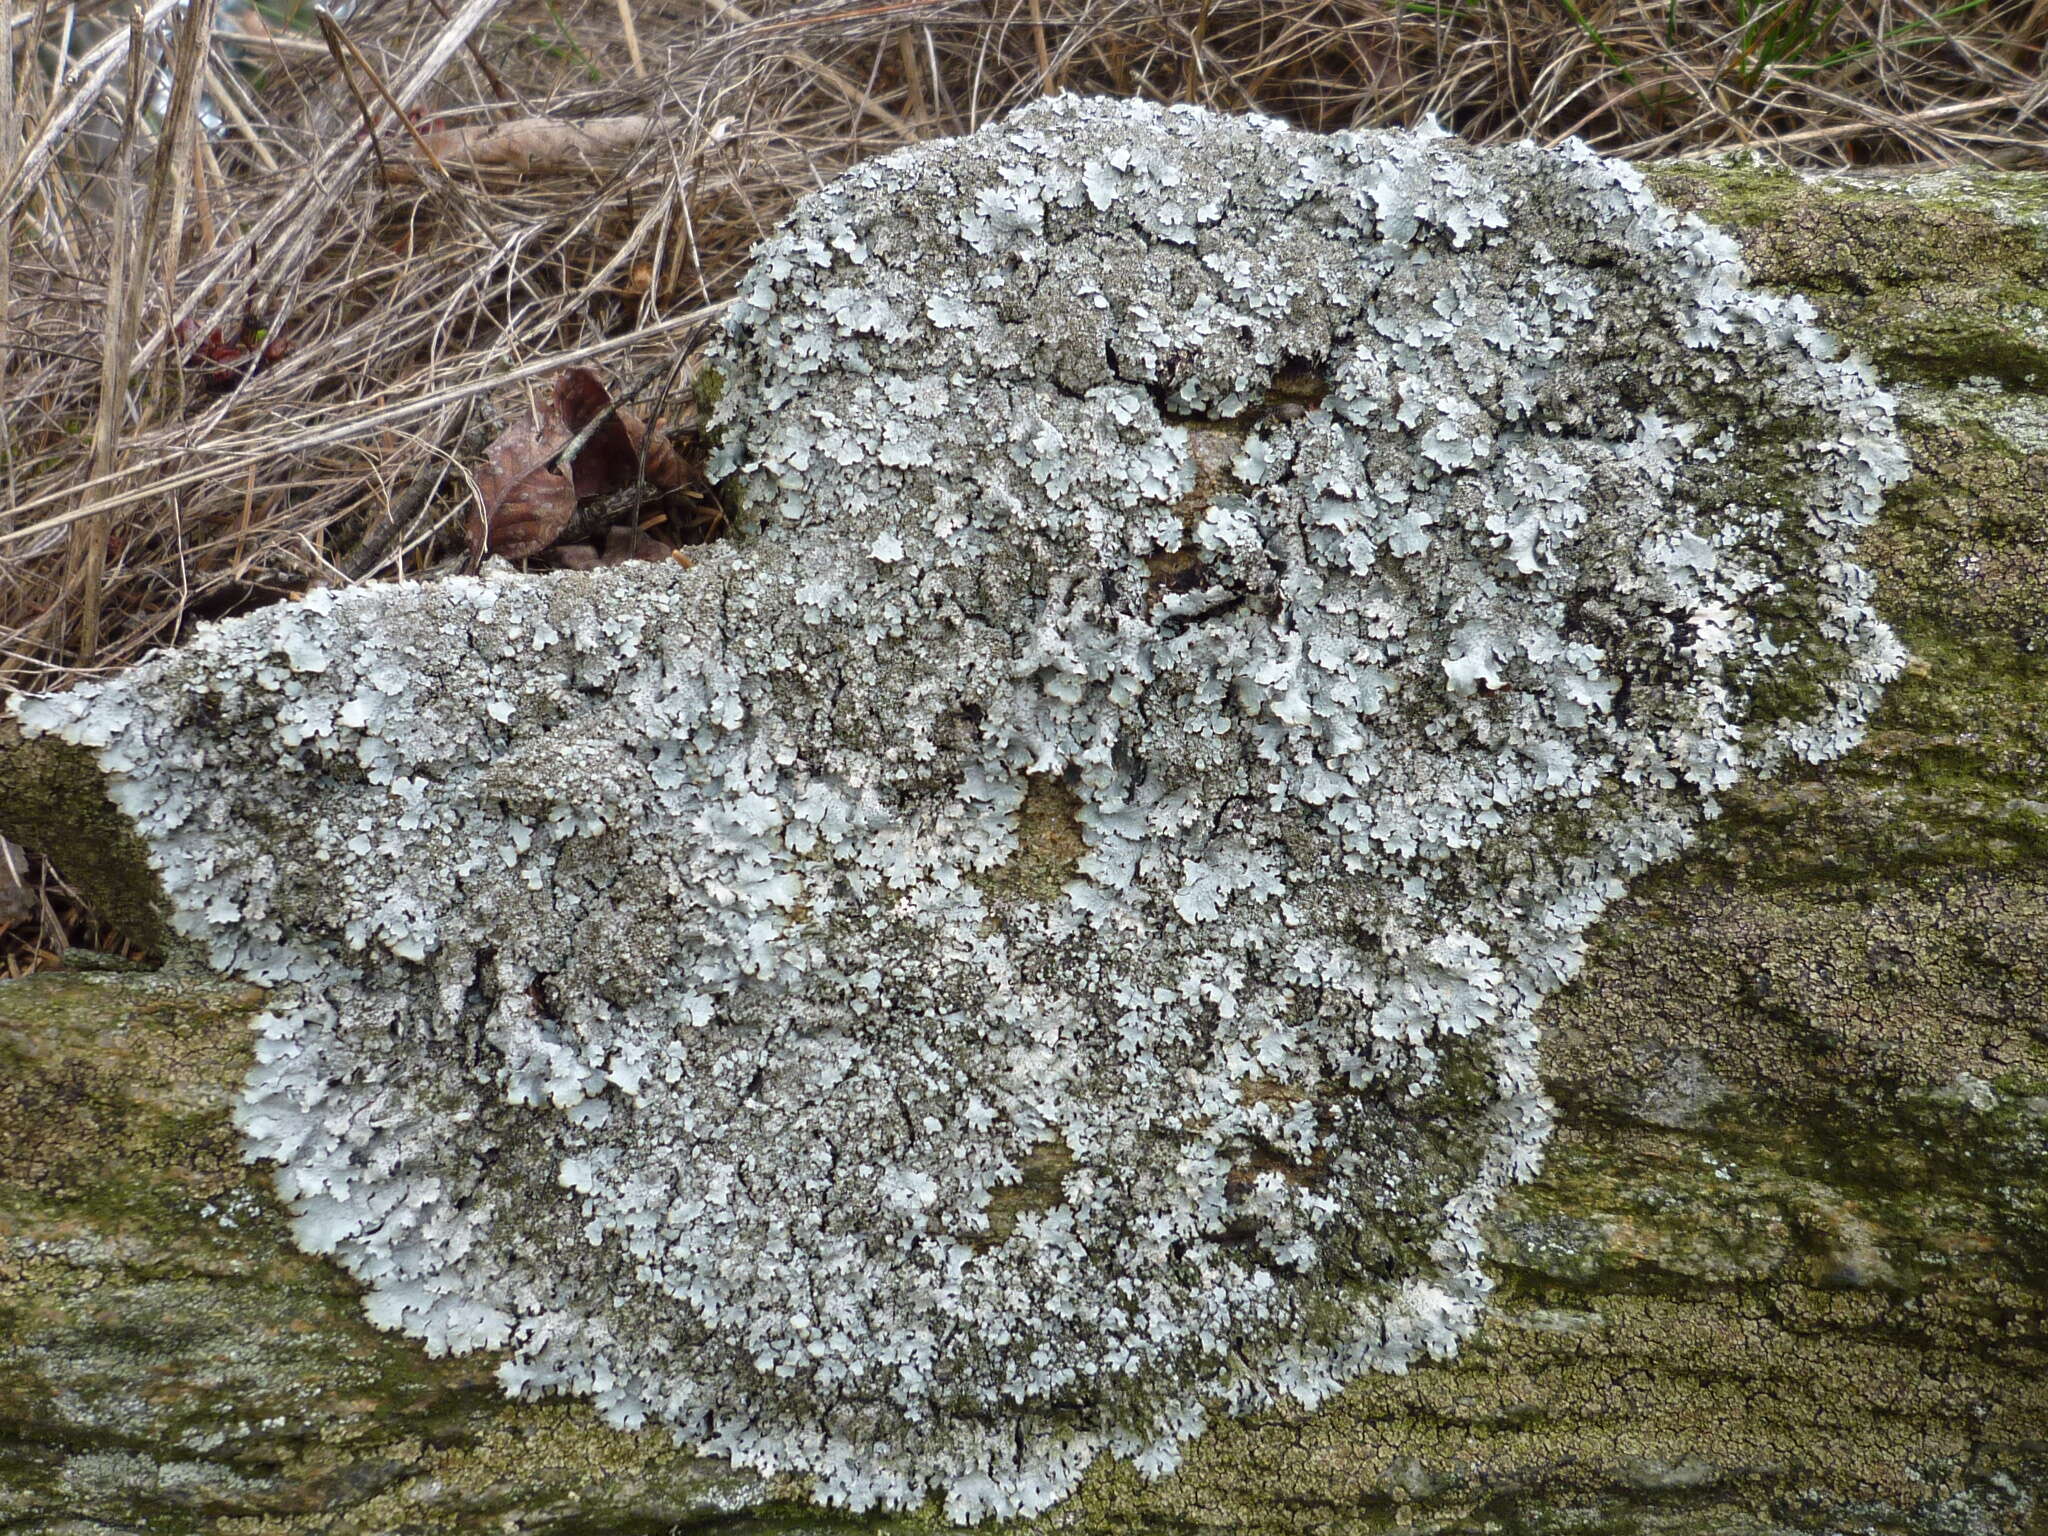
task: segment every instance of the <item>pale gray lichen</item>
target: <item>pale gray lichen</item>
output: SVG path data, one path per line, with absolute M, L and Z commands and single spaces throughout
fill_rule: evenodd
M 506 1388 L 586 1393 L 620 1425 L 657 1421 L 747 1467 L 810 1473 L 821 1497 L 858 1508 L 940 1494 L 956 1519 L 1045 1508 L 1105 1449 L 1163 1471 L 1209 1408 L 1317 1401 L 1354 1376 L 1449 1353 L 1483 1310 L 1480 1223 L 1504 1186 L 1534 1170 L 1547 1132 L 1533 1015 L 1578 965 L 1584 931 L 1629 876 L 1681 850 L 1736 776 L 1844 752 L 1900 659 L 1849 548 L 1904 465 L 1887 398 L 1860 364 L 1834 360 L 1803 301 L 1748 291 L 1734 246 L 1580 147 L 1473 149 L 1433 130 L 1308 136 L 1263 119 L 1056 98 L 980 132 L 868 163 L 810 198 L 760 251 L 725 343 L 716 424 L 754 529 L 689 572 L 665 566 L 323 593 L 220 626 L 113 683 L 20 706 L 24 724 L 92 745 L 156 856 L 180 923 L 224 970 L 275 988 L 241 1118 L 253 1155 L 273 1159 L 301 1241 L 363 1280 L 372 1317 L 443 1350 L 503 1349 Z

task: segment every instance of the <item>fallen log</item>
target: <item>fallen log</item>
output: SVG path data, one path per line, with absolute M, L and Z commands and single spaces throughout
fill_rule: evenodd
M 1035 1522 L 1043 1530 L 1785 1530 L 2032 1531 L 2048 1496 L 2048 888 L 2048 741 L 2048 335 L 2048 194 L 2041 178 L 1954 173 L 1878 182 L 1683 166 L 1658 173 L 1658 189 L 1736 233 L 1761 280 L 1807 293 L 1831 329 L 1875 359 L 1896 393 L 1915 470 L 1861 546 L 1884 615 L 1914 654 L 1860 749 L 1840 762 L 1737 793 L 1692 856 L 1639 882 L 1602 922 L 1584 972 L 1545 1009 L 1545 1077 L 1561 1117 L 1543 1177 L 1505 1197 L 1489 1224 L 1501 1294 L 1457 1361 L 1360 1382 L 1320 1412 L 1217 1421 L 1174 1475 L 1148 1484 L 1122 1464 L 1099 1464 L 1078 1495 Z M 610 1430 L 584 1403 L 507 1403 L 485 1355 L 442 1361 L 365 1323 L 347 1277 L 293 1248 L 264 1171 L 246 1167 L 227 1113 L 250 1062 L 255 991 L 170 969 L 149 976 L 56 974 L 0 986 L 0 1516 L 29 1529 L 356 1531 L 929 1528 L 925 1517 L 826 1517 L 798 1483 L 740 1476 L 653 1433 Z M 76 750 L 0 736 L 0 833 L 45 850 L 152 941 L 148 874 Z

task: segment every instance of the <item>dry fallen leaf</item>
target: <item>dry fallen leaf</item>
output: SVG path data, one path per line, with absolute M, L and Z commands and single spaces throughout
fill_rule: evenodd
M 659 422 L 652 432 L 634 412 L 621 407 L 617 415 L 637 459 L 644 452 L 644 474 L 648 484 L 665 490 L 683 487 L 687 478 L 683 463 Z
M 598 497 L 637 483 L 638 450 L 618 412 L 613 412 L 597 427 L 577 453 L 570 467 L 578 498 Z M 556 377 L 553 395 L 554 409 L 565 429 L 565 441 L 574 439 L 613 406 L 610 392 L 594 372 L 583 368 L 568 368 Z
M 630 524 L 619 524 L 606 531 L 605 546 L 601 554 L 593 545 L 582 543 L 558 545 L 552 552 L 562 569 L 580 571 L 619 566 L 627 563 L 675 560 L 687 568 L 695 563 L 667 543 Z
M 532 117 L 507 122 L 438 129 L 421 134 L 423 144 L 446 170 L 491 171 L 516 175 L 538 175 L 586 170 L 593 159 L 631 152 L 665 130 L 662 121 L 645 115 L 573 120 Z M 415 182 L 421 179 L 421 164 L 409 157 L 392 159 L 386 171 L 392 181 Z
M 563 369 L 534 418 L 511 426 L 490 444 L 476 477 L 483 510 L 469 522 L 472 553 L 519 559 L 548 550 L 566 535 L 574 548 L 622 513 L 605 501 L 643 485 L 657 492 L 679 488 L 687 482 L 686 468 L 658 424 L 652 430 L 632 411 L 615 407 L 607 385 L 588 368 Z M 658 553 L 622 553 L 609 542 L 604 553 L 557 551 L 565 568 L 586 568 L 592 563 L 615 564 L 627 558 L 667 558 L 671 546 L 658 544 Z
M 605 549 L 599 560 L 601 565 L 612 566 L 638 561 L 666 561 L 674 552 L 671 545 L 652 537 L 636 526 L 627 524 L 612 527 L 607 533 Z
M 482 503 L 481 527 L 472 519 L 471 545 L 512 560 L 529 556 L 549 547 L 568 524 L 578 497 L 572 480 L 549 464 L 571 435 L 561 427 L 559 416 L 551 407 L 543 410 L 541 422 L 522 421 L 507 429 L 485 449 L 485 464 L 476 477 Z

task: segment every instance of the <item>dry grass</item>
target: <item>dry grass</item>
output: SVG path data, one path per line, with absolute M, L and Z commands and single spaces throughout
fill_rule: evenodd
M 1583 137 L 1606 152 L 1641 158 L 1751 147 L 1804 164 L 1863 165 L 1945 159 L 2045 166 L 2038 133 L 2048 1 L 1780 0 L 1279 0 L 892 0 L 798 7 L 732 0 L 361 0 L 334 23 L 305 0 L 124 6 L 0 0 L 0 227 L 0 685 L 41 690 L 121 666 L 191 627 L 316 585 L 417 574 L 459 553 L 481 429 L 567 362 L 589 360 L 624 382 L 689 349 L 717 317 L 750 245 L 797 198 L 849 163 L 915 139 L 961 133 L 1046 90 L 1102 91 L 1270 112 L 1312 129 L 1416 122 L 1427 112 L 1475 139 Z M 0 936 L 54 954 L 82 919 L 60 894 Z M 533 117 L 584 124 L 566 143 L 533 142 Z

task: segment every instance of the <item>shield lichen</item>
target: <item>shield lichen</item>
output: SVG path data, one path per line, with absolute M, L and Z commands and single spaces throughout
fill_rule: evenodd
M 507 1390 L 584 1393 L 618 1424 L 659 1423 L 747 1467 L 810 1473 L 821 1498 L 859 1508 L 941 1496 L 955 1519 L 1044 1509 L 1105 1449 L 1160 1473 L 1211 1408 L 1320 1400 L 1352 1377 L 1449 1353 L 1483 1313 L 1480 1220 L 1544 1146 L 1535 1010 L 1578 966 L 1584 931 L 1629 876 L 1680 851 L 1737 776 L 1846 751 L 1899 658 L 1849 548 L 1904 465 L 1887 398 L 1859 363 L 1836 360 L 1803 301 L 1749 291 L 1732 244 L 1585 150 L 1474 149 L 1433 130 L 1316 135 L 1189 110 L 1055 98 L 974 135 L 870 162 L 813 196 L 760 251 L 717 360 L 719 449 L 753 530 L 698 565 L 327 592 L 220 626 L 110 684 L 20 706 L 23 725 L 91 746 L 152 850 L 179 921 L 223 970 L 274 989 L 241 1125 L 295 1210 L 297 1238 L 363 1280 L 372 1317 L 443 1350 L 502 1349 Z

